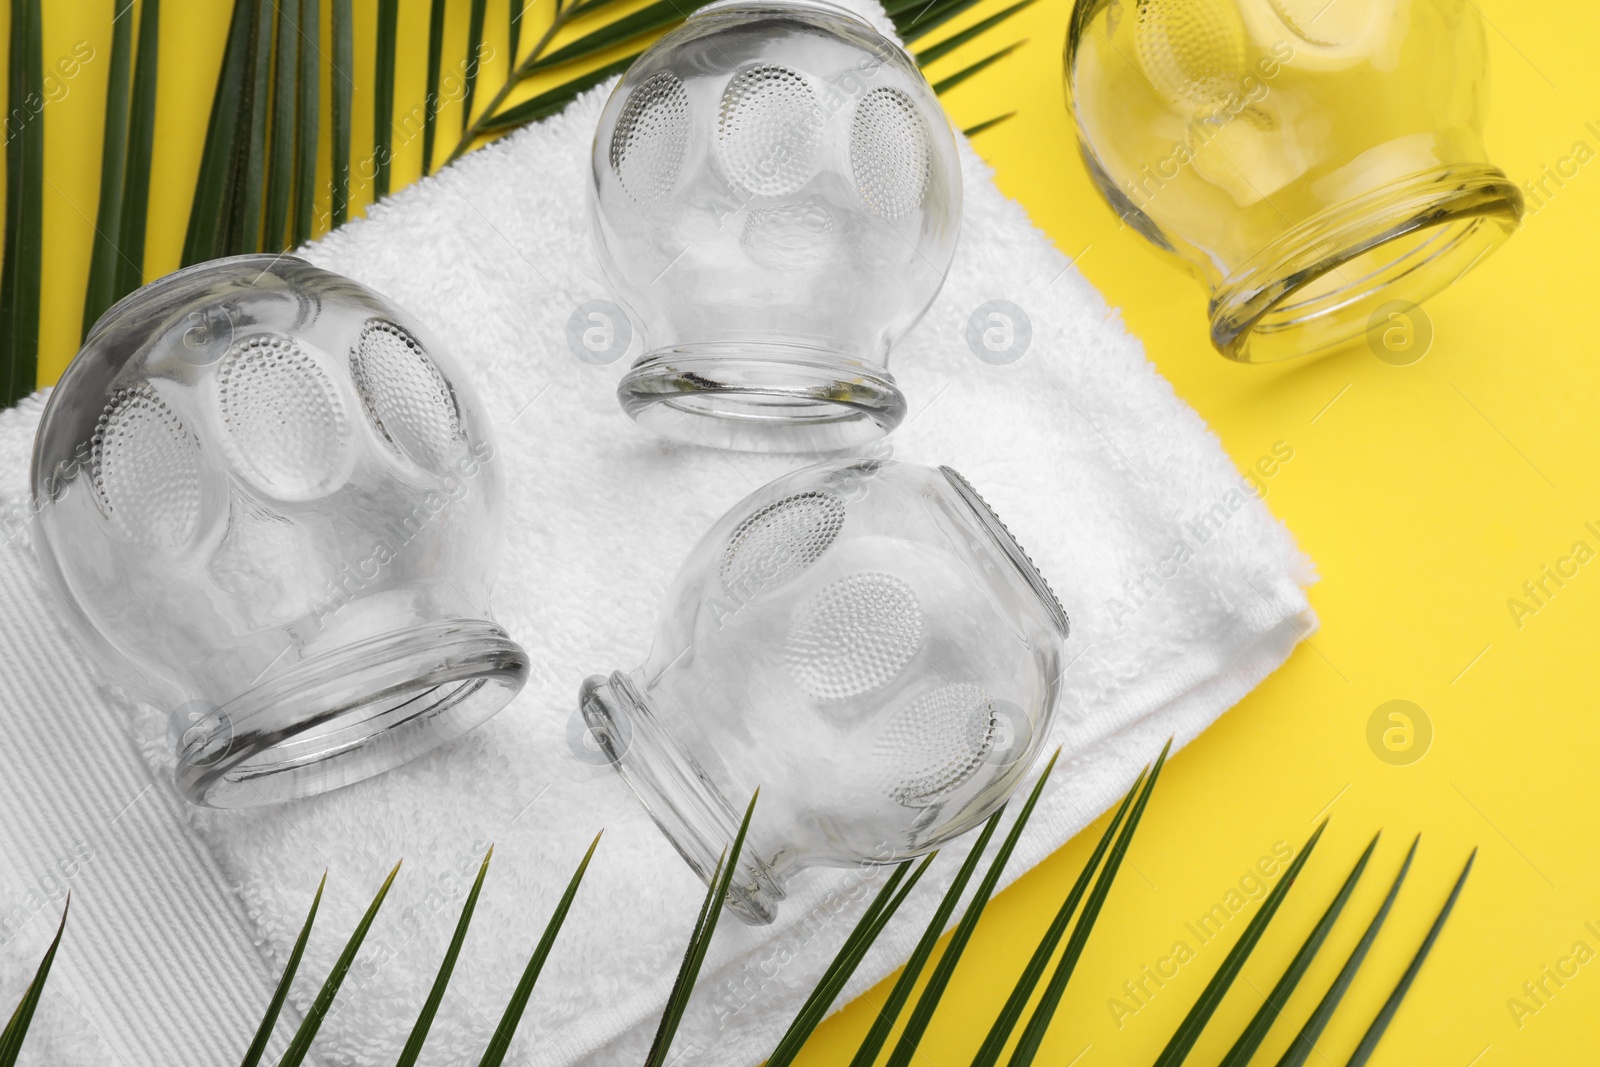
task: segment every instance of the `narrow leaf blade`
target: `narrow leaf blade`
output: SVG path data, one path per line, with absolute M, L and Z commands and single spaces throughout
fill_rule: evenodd
M 984 824 L 967 857 L 935 911 L 880 1011 L 851 1061 L 850 1067 L 870 1067 L 876 1060 L 956 906 L 1005 810 L 1002 805 Z
M 423 173 L 428 174 L 432 172 L 436 134 L 437 116 L 440 104 L 439 91 L 446 6 L 446 0 L 432 0 L 430 9 L 423 133 Z
M 258 0 L 235 0 L 225 50 L 214 96 L 185 241 L 182 264 L 186 266 L 222 255 L 227 231 L 226 214 L 231 210 L 238 176 L 238 140 L 246 99 L 246 87 Z
M 38 1004 L 41 998 L 62 938 L 71 902 L 69 894 L 55 935 L 16 1009 L 0 1035 L 0 1067 L 14 1067 L 29 1029 Z
M 272 52 L 274 80 L 269 166 L 267 182 L 267 211 L 263 242 L 264 249 L 275 251 L 283 249 L 288 224 L 295 165 L 299 63 L 298 52 L 300 41 L 296 0 L 272 0 L 277 8 L 275 43 Z
M 116 300 L 123 179 L 126 168 L 130 75 L 133 47 L 133 0 L 112 0 L 113 30 L 106 99 L 106 113 L 103 130 L 100 186 L 90 269 L 85 295 L 82 335 L 85 339 L 96 321 Z
M 160 0 L 142 0 L 137 55 L 129 113 L 127 154 L 119 226 L 117 273 L 113 301 L 142 286 L 157 100 L 160 10 Z
M 1265 900 L 1177 1030 L 1154 1067 L 1178 1067 L 1188 1055 L 1275 915 L 1316 846 L 1327 825 L 1326 818 L 1318 826 Z
M 5 225 L 3 263 L 0 267 L 0 406 L 9 406 L 33 392 L 36 384 L 42 281 L 42 233 L 45 130 L 40 0 L 11 0 L 7 116 L 23 115 L 20 130 L 7 130 L 6 151 Z M 40 104 L 36 111 L 28 102 Z
M 428 996 L 397 1062 L 397 1067 L 414 1067 L 446 991 L 467 932 L 493 855 L 492 844 L 484 856 L 477 875 L 464 904 L 455 930 Z
M 1071 918 L 1088 887 L 1093 874 L 1099 867 L 1145 778 L 1141 772 L 1112 817 L 1089 859 L 1075 881 L 1017 981 L 1007 1001 L 993 1023 L 973 1061 L 972 1067 L 995 1067 L 1003 1050 L 1067 928 Z
M 643 35 L 675 24 L 701 5 L 706 0 L 692 0 L 684 5 L 677 0 L 657 0 L 644 8 L 612 21 L 541 57 L 526 67 L 526 73 L 530 74 L 562 64 L 594 55 L 608 48 Z
M 1014 117 L 1018 112 L 1012 111 L 966 128 L 962 131 L 964 136 L 970 139 L 987 130 L 1003 123 Z
M 1372 856 L 1381 834 L 1374 836 L 1360 856 L 1343 884 L 1276 984 L 1219 1067 L 1246 1067 L 1275 1022 L 1340 915 Z
M 1304 1064 L 1362 964 L 1386 919 L 1411 867 L 1420 838 L 1420 834 L 1413 842 L 1382 903 L 1329 989 L 1279 1060 L 1278 1067 L 1300 1067 Z
M 731 847 L 719 865 L 720 876 L 714 878 L 659 1025 L 644 1067 L 665 1067 L 672 1042 L 680 1024 L 717 926 L 732 882 L 739 869 L 739 861 L 750 824 L 759 796 L 758 788 L 750 801 Z
M 1169 740 L 1153 764 L 1101 871 L 1094 883 L 1066 947 L 1020 1037 L 1009 1062 L 1012 1067 L 1028 1067 L 1037 1055 L 1073 972 L 1090 936 L 1164 767 L 1173 742 Z
M 346 976 L 401 866 L 398 862 L 385 880 L 349 939 L 280 1061 L 280 1067 L 300 1067 Z
M 922 992 L 888 1061 L 888 1067 L 909 1067 L 936 1009 L 990 899 L 1005 867 L 1053 771 L 1060 754 L 1059 748 L 1049 759 L 1008 833 L 997 850 Z
M 936 856 L 932 852 L 918 864 L 902 890 L 898 886 L 910 867 L 909 860 L 899 864 L 855 927 L 767 1061 L 765 1067 L 787 1067 L 799 1053 L 884 927 Z
M 546 959 L 557 938 L 602 835 L 597 834 L 573 875 L 545 928 L 538 943 L 500 1020 L 480 1063 L 480 1067 L 500 1067 L 508 1050 Z
M 381 199 L 389 195 L 392 152 L 398 6 L 398 0 L 379 0 L 377 33 L 375 45 L 374 144 L 374 198 Z
M 354 62 L 352 0 L 332 0 L 333 67 L 330 80 L 332 123 L 331 196 L 330 211 L 332 225 L 337 228 L 349 219 L 350 156 Z
M 295 190 L 292 217 L 290 247 L 299 247 L 312 237 L 313 215 L 317 191 L 316 172 L 320 138 L 320 41 L 321 13 L 320 0 L 300 0 L 299 28 L 303 36 L 299 46 L 300 58 L 296 105 L 299 123 L 295 141 Z
M 257 1067 L 264 1054 L 298 969 L 317 914 L 326 884 L 327 876 L 324 872 L 304 923 L 290 954 L 289 958 L 253 1040 L 241 1062 L 241 1067 Z
M 490 119 L 480 120 L 479 133 L 499 133 L 540 120 L 558 112 L 582 93 L 628 68 L 637 57 L 637 52 L 611 63 L 504 110 Z
M 478 76 L 482 58 L 486 0 L 471 0 L 467 49 L 461 131 L 464 136 L 469 127 L 473 110 Z
M 1005 47 L 996 52 L 977 61 L 960 71 L 934 83 L 933 88 L 936 94 L 943 94 L 1003 59 L 1027 43 L 1027 39 L 1023 39 Z
M 1477 852 L 1475 848 L 1466 862 L 1446 901 L 1404 974 L 1370 1026 L 1346 1067 L 1365 1067 L 1419 973 L 1455 906 L 1474 864 Z
M 996 14 L 980 21 L 967 29 L 957 32 L 948 38 L 917 53 L 915 59 L 919 65 L 926 66 L 953 52 L 963 45 L 1004 22 L 1032 4 L 1036 0 L 1020 0 Z

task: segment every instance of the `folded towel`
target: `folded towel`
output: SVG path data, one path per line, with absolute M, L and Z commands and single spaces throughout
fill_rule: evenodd
M 542 125 L 524 130 L 407 189 L 307 250 L 306 258 L 386 292 L 449 341 L 496 421 L 509 494 L 507 554 L 495 594 L 495 616 L 532 654 L 527 689 L 493 721 L 460 742 L 394 772 L 323 797 L 240 813 L 184 810 L 172 796 L 165 724 L 84 682 L 79 657 L 47 617 L 22 532 L 0 544 L 0 686 L 15 743 L 0 751 L 0 853 L 19 858 L 13 885 L 0 880 L 0 906 L 29 892 L 83 841 L 93 856 L 56 880 L 78 893 L 44 1037 L 60 1062 L 214 1064 L 241 1050 L 325 868 L 330 882 L 301 973 L 321 980 L 392 862 L 406 863 L 318 1042 L 325 1063 L 391 1063 L 424 997 L 483 849 L 496 844 L 494 865 L 423 1062 L 458 1063 L 482 1048 L 558 895 L 595 830 L 607 831 L 529 1009 L 519 1042 L 549 1065 L 640 1063 L 704 890 L 610 770 L 573 758 L 567 735 L 582 677 L 642 662 L 666 588 L 681 559 L 715 517 L 755 487 L 799 464 L 797 458 L 734 454 L 656 441 L 629 423 L 612 396 L 622 364 L 596 368 L 567 350 L 566 321 L 580 303 L 607 296 L 587 234 L 583 196 L 589 146 L 607 86 Z M 1175 397 L 1094 290 L 993 184 L 987 169 L 964 142 L 965 217 L 956 262 L 938 301 L 891 359 L 912 411 L 892 441 L 898 458 L 954 465 L 981 490 L 1047 575 L 1073 622 L 1060 716 L 1051 741 L 1065 753 L 1006 874 L 1008 881 L 1048 855 L 1112 803 L 1169 735 L 1185 744 L 1278 665 L 1315 623 L 1301 590 L 1310 568 L 1195 414 Z M 856 871 L 802 875 L 771 928 L 721 925 L 678 1043 L 707 1067 L 756 1064 L 789 1020 L 869 897 L 873 880 Z M 903 961 L 965 851 L 948 847 L 845 990 L 855 996 Z M 970 314 L 991 299 L 1010 300 L 1031 318 L 1032 346 L 1009 366 L 979 361 L 964 340 Z M 8 531 L 25 515 L 21 472 L 37 402 L 0 417 L 0 501 Z M 21 917 L 26 935 L 0 944 L 0 994 L 14 994 L 59 907 L 53 901 Z M 126 722 L 155 771 L 144 774 L 122 733 Z M 304 979 L 290 1001 L 304 1009 L 316 987 Z M 271 966 L 249 957 L 252 938 L 264 943 Z M 105 1047 L 70 1052 L 98 1032 Z

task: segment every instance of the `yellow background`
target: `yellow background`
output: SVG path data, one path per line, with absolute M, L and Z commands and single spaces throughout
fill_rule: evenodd
M 1593 335 L 1595 234 L 1600 233 L 1600 162 L 1587 162 L 1532 214 L 1511 243 L 1427 307 L 1436 334 L 1430 353 L 1411 367 L 1386 366 L 1363 347 L 1313 362 L 1257 369 L 1226 363 L 1207 345 L 1203 291 L 1120 224 L 1090 188 L 1063 104 L 1059 66 L 1069 0 L 1042 0 L 997 32 L 935 67 L 940 77 L 1012 39 L 1028 38 L 1016 54 L 946 97 L 959 126 L 1017 109 L 1017 118 L 976 138 L 998 179 L 1117 308 L 1176 390 L 1206 418 L 1241 468 L 1287 441 L 1295 455 L 1269 483 L 1268 504 L 1294 531 L 1322 574 L 1311 595 L 1323 627 L 1279 672 L 1171 764 L 1039 1062 L 1091 1066 L 1151 1063 L 1244 924 L 1243 916 L 1118 1028 L 1106 1003 L 1181 938 L 1277 841 L 1300 843 L 1325 811 L 1333 822 L 1315 858 L 1191 1063 L 1214 1062 L 1258 1004 L 1371 833 L 1385 834 L 1364 884 L 1288 1012 L 1303 1019 L 1359 934 L 1413 834 L 1423 834 L 1416 867 L 1378 946 L 1311 1063 L 1343 1063 L 1415 948 L 1469 850 L 1482 850 L 1458 910 L 1376 1058 L 1376 1063 L 1493 1067 L 1593 1063 L 1600 1024 L 1600 961 L 1590 961 L 1538 1004 L 1521 988 L 1583 943 L 1599 951 L 1600 863 L 1600 732 L 1593 724 L 1600 561 L 1586 565 L 1519 626 L 1506 603 L 1581 540 L 1600 551 L 1600 475 L 1596 469 L 1600 379 Z M 1493 64 L 1488 142 L 1494 159 L 1521 184 L 1572 158 L 1577 141 L 1600 153 L 1600 10 L 1584 0 L 1537 4 L 1482 0 Z M 111 0 L 46 0 L 44 54 L 51 63 L 85 40 L 98 52 L 47 108 L 46 284 L 41 382 L 53 381 L 76 346 L 96 195 Z M 176 267 L 230 5 L 217 0 L 166 0 L 163 24 L 159 116 L 147 274 Z M 992 904 L 916 1062 L 933 1067 L 966 1063 L 1099 831 L 1093 827 Z M 1410 766 L 1382 762 L 1367 743 L 1367 722 L 1381 703 L 1412 700 L 1433 724 L 1431 749 Z M 843 1064 L 889 988 L 883 985 L 826 1024 L 803 1064 Z M 402 0 L 401 110 L 422 97 L 426 0 Z M 371 35 L 358 32 L 355 144 L 370 143 Z M 503 78 L 504 0 L 491 0 L 487 87 Z M 418 174 L 420 144 L 400 150 L 395 187 Z M 467 4 L 455 2 L 447 55 L 461 54 Z M 1257 1061 L 1273 1063 L 1288 1037 L 1276 1032 Z M 372 0 L 357 0 L 357 26 L 372 25 Z M 1511 997 L 1538 1010 L 1512 1018 Z M 440 128 L 456 129 L 460 115 L 447 109 Z

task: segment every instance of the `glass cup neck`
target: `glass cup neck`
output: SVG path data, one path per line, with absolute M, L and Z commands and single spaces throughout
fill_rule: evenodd
M 1523 206 L 1522 194 L 1500 169 L 1484 164 L 1459 164 L 1439 167 L 1385 184 L 1357 198 L 1332 206 L 1275 238 L 1216 287 L 1210 306 L 1212 342 L 1222 354 L 1239 362 L 1262 363 L 1334 349 L 1363 336 L 1390 308 L 1412 309 L 1451 284 L 1507 239 L 1519 224 Z
M 743 810 L 735 807 L 670 733 L 644 691 L 627 674 L 618 671 L 607 676 L 591 676 L 583 683 L 579 697 L 580 709 L 596 743 L 681 856 L 709 886 L 723 856 L 737 835 Z M 773 866 L 759 857 L 773 855 L 769 842 L 757 843 L 758 832 L 749 831 L 725 902 L 728 909 L 749 925 L 768 925 L 775 919 L 777 904 L 787 895 Z

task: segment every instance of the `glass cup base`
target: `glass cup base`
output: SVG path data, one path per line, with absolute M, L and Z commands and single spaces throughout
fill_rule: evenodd
M 177 778 L 180 789 L 193 802 L 216 808 L 239 808 L 322 793 L 382 773 L 462 736 L 494 715 L 523 687 L 530 669 L 526 652 L 500 628 L 486 621 L 462 620 L 411 628 L 375 637 L 308 659 L 199 718 L 180 739 Z
M 649 812 L 660 829 L 691 868 L 710 886 L 722 855 L 735 839 L 742 817 L 689 755 L 678 746 L 631 679 L 621 671 L 587 678 L 580 689 L 579 702 L 585 721 L 606 757 Z M 749 925 L 767 925 L 775 919 L 777 905 L 786 895 L 773 870 L 756 856 L 760 853 L 750 832 L 747 837 L 726 901 L 727 908 Z
M 1212 342 L 1223 355 L 1240 362 L 1262 363 L 1332 351 L 1364 336 L 1375 311 L 1391 301 L 1419 305 L 1452 283 L 1508 238 L 1519 224 L 1523 205 L 1521 193 L 1499 169 L 1488 165 L 1455 165 L 1433 169 L 1384 186 L 1309 219 L 1273 241 L 1214 293 L 1210 306 Z
M 718 343 L 658 349 L 643 355 L 618 385 L 618 399 L 631 418 L 659 435 L 691 443 L 744 451 L 779 452 L 830 452 L 856 447 L 887 435 L 905 418 L 905 399 L 887 370 L 844 354 L 823 349 L 774 342 Z

